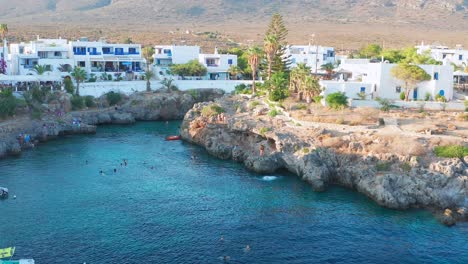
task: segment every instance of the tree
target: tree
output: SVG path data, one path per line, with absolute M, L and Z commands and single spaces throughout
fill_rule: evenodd
M 380 45 L 376 44 L 370 44 L 364 47 L 359 50 L 359 57 L 362 58 L 377 58 L 381 55 L 382 49 L 382 48 Z
M 238 78 L 239 74 L 242 74 L 243 73 L 242 69 L 238 66 L 236 66 L 232 65 L 228 70 L 229 75 L 230 73 L 231 78 L 239 79 Z
M 178 90 L 177 86 L 172 82 L 175 80 L 171 79 L 164 78 L 161 82 L 161 83 L 165 89 L 167 89 L 168 92 L 174 91 Z
M 249 64 L 252 72 L 252 78 L 253 82 L 252 87 L 252 94 L 255 95 L 256 93 L 256 83 L 255 85 L 258 67 L 260 62 L 260 58 L 262 57 L 263 51 L 257 46 L 253 46 L 247 51 L 248 61 Z
M 0 73 L 6 74 L 6 61 L 5 57 L 6 45 L 6 36 L 8 33 L 9 32 L 7 24 L 0 24 L 0 34 L 2 38 L 3 48 L 3 55 L 0 62 Z
M 396 78 L 404 82 L 405 96 L 405 100 L 408 101 L 411 91 L 415 88 L 417 84 L 423 81 L 427 81 L 431 79 L 431 76 L 423 70 L 423 69 L 416 65 L 404 63 L 400 63 L 395 67 L 391 69 L 391 74 Z
M 466 168 L 468 165 L 466 161 L 465 163 L 464 157 L 468 156 L 468 148 L 467 146 L 453 145 L 449 145 L 445 146 L 441 146 L 435 147 L 434 151 L 436 155 L 436 156 L 440 157 L 451 158 L 458 158 Z
M 149 46 L 142 48 L 142 56 L 145 58 L 146 62 L 146 70 L 144 76 L 145 74 L 146 85 L 146 89 L 149 93 L 151 90 L 151 86 L 150 79 L 154 77 L 154 73 L 153 72 L 150 68 L 150 66 L 153 62 L 154 48 L 150 46 Z
M 82 68 L 76 65 L 71 73 L 72 77 L 75 79 L 76 85 L 76 95 L 79 95 L 79 87 L 80 83 L 84 81 L 87 77 L 87 75 L 86 71 Z
M 284 99 L 288 97 L 289 96 L 287 86 L 288 82 L 286 74 L 282 72 L 275 72 L 271 77 L 271 79 L 266 82 L 266 84 L 269 90 L 269 99 L 273 101 L 279 101 Z
M 303 83 L 303 92 L 307 103 L 311 103 L 313 98 L 319 95 L 321 91 L 321 87 L 319 83 L 318 79 L 310 75 L 308 75 L 304 78 Z
M 45 65 L 42 65 L 36 64 L 33 69 L 34 73 L 35 71 L 37 75 L 42 75 L 46 72 L 51 70 Z
M 321 69 L 326 71 L 327 75 L 327 79 L 330 80 L 332 76 L 334 68 L 335 68 L 333 64 L 332 63 L 328 63 L 323 65 L 322 64 Z
M 144 74 L 144 75 L 146 82 L 146 91 L 149 92 L 151 91 L 151 84 L 150 80 L 154 77 L 154 72 L 150 70 L 146 70 Z
M 271 80 L 272 70 L 273 64 L 278 51 L 279 44 L 277 38 L 277 36 L 273 35 L 268 35 L 265 37 L 264 44 L 264 51 L 266 56 L 267 64 L 267 80 Z
M 184 64 L 174 64 L 170 66 L 170 70 L 173 75 L 177 75 L 183 78 L 186 76 L 203 76 L 207 74 L 207 68 L 203 65 L 197 60 L 196 59 L 188 62 Z
M 276 53 L 272 67 L 272 72 L 286 72 L 291 64 L 290 57 L 286 55 L 287 53 L 287 43 L 286 38 L 288 34 L 288 31 L 284 24 L 283 17 L 279 13 L 275 13 L 272 17 L 271 21 L 266 32 L 265 36 L 275 36 L 277 44 Z

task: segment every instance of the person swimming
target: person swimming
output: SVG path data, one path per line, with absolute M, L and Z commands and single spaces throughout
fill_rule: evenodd
M 104 173 L 101 169 L 99 172 L 102 176 Z
M 115 167 L 113 170 L 114 173 L 117 173 L 117 169 Z
M 245 250 L 244 248 L 245 252 L 251 251 L 250 250 L 250 246 L 248 245 L 246 245 Z

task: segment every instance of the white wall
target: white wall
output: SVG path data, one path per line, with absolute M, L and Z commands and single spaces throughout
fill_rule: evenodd
M 353 98 L 358 99 L 360 98 L 356 95 L 361 92 L 361 87 L 365 87 L 365 93 L 369 96 L 366 98 L 371 98 L 372 86 L 373 85 L 369 83 L 355 82 L 333 81 L 326 81 L 322 80 L 324 81 L 320 81 L 320 85 L 325 88 L 323 93 L 321 94 L 325 97 L 329 94 L 337 92 L 344 92 L 345 94 L 348 98 Z
M 425 110 L 443 110 L 443 104 L 439 102 L 431 102 L 415 101 L 411 102 L 401 101 L 395 101 L 391 104 L 401 107 L 411 108 L 415 109 L 419 109 L 423 104 Z M 368 107 L 381 108 L 380 104 L 376 101 L 368 100 L 351 100 L 351 107 Z M 445 104 L 446 110 L 451 111 L 464 111 L 465 107 L 464 108 L 464 103 L 458 102 L 449 102 Z
M 86 95 L 90 95 L 98 97 L 106 93 L 111 91 L 123 93 L 128 94 L 138 91 L 146 91 L 146 81 L 122 81 L 120 82 L 108 82 L 86 83 L 82 83 L 80 86 L 80 95 L 84 96 Z M 226 93 L 230 93 L 234 90 L 236 85 L 243 84 L 250 85 L 252 81 L 236 81 L 232 80 L 228 81 L 221 81 L 219 80 L 215 81 L 201 80 L 203 81 L 197 80 L 192 81 L 190 80 L 175 80 L 174 83 L 181 91 L 192 89 L 209 88 L 223 89 Z M 152 90 L 163 88 L 159 81 L 154 80 L 150 82 Z

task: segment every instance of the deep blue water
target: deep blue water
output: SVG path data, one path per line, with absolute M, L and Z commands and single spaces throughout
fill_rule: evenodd
M 0 186 L 9 187 L 11 198 L 0 202 L 0 247 L 16 246 L 16 257 L 33 257 L 37 263 L 222 263 L 221 256 L 230 256 L 229 263 L 468 263 L 468 225 L 464 224 L 449 228 L 438 223 L 427 211 L 398 211 L 381 208 L 362 195 L 340 188 L 333 188 L 323 193 L 313 192 L 309 186 L 292 175 L 278 172 L 276 179 L 265 180 L 260 176 L 247 171 L 239 164 L 210 157 L 203 149 L 185 143 L 164 141 L 164 136 L 177 133 L 178 122 L 164 123 L 142 123 L 132 126 L 101 126 L 96 135 L 67 137 L 44 144 L 34 150 L 23 153 L 22 157 L 0 160 Z M 123 158 L 129 161 L 127 168 L 119 166 Z M 245 245 L 250 245 L 251 251 L 244 252 Z M 102 168 L 106 175 L 98 174 Z

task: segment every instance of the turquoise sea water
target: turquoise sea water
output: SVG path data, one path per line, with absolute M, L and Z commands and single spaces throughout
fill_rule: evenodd
M 0 201 L 0 247 L 16 246 L 16 257 L 32 257 L 39 263 L 223 263 L 222 256 L 229 256 L 228 263 L 468 263 L 468 224 L 463 224 L 450 228 L 441 225 L 426 211 L 397 211 L 381 208 L 362 195 L 340 188 L 333 188 L 323 193 L 314 193 L 306 183 L 287 173 L 278 173 L 265 178 L 247 171 L 239 164 L 210 157 L 203 149 L 183 142 L 165 142 L 164 136 L 177 133 L 178 121 L 167 124 L 163 123 L 139 123 L 133 126 L 100 126 L 96 135 L 67 137 L 44 144 L 34 150 L 23 153 L 22 157 L 0 160 L 0 186 L 9 187 L 11 194 L 10 199 Z M 128 159 L 128 167 L 121 166 L 122 159 Z M 246 245 L 250 245 L 251 251 L 244 251 Z M 101 168 L 106 174 L 99 175 Z

